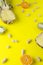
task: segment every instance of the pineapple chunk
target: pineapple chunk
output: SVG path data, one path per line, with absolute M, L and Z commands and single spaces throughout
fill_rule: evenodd
M 4 27 L 0 26 L 0 34 L 4 33 L 6 31 Z
M 37 39 L 36 37 L 36 42 L 39 46 L 43 48 L 43 33 L 39 34 L 41 35 L 38 35 Z

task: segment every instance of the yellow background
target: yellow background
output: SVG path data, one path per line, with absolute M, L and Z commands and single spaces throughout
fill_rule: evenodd
M 36 44 L 35 39 L 38 35 L 39 34 L 42 32 L 43 32 L 43 30 L 38 29 L 37 25 L 38 25 L 39 22 L 43 22 L 43 0 L 36 0 L 37 4 L 33 4 L 35 0 L 26 0 L 26 1 L 31 3 L 32 5 L 30 8 L 26 9 L 24 13 L 22 13 L 22 7 L 21 6 L 19 7 L 16 6 L 17 3 L 21 3 L 23 1 L 19 0 L 11 0 L 11 4 L 13 5 L 14 9 L 13 10 L 16 17 L 16 21 L 13 21 L 16 23 L 10 24 L 9 25 L 4 23 L 3 22 L 0 17 L 0 26 L 4 26 L 8 31 L 6 31 L 6 33 L 2 35 L 0 35 L 0 65 L 19 65 L 23 65 L 20 60 L 20 58 L 22 55 L 21 51 L 22 49 L 26 50 L 26 54 L 27 54 L 33 57 L 34 61 L 33 65 L 43 65 L 43 61 L 41 62 L 37 62 L 36 58 L 37 56 L 41 57 L 42 61 L 43 59 L 43 48 L 41 48 Z M 8 62 L 7 62 L 3 64 L 1 62 L 2 59 L 3 61 L 3 58 L 8 58 Z M 13 43 L 12 41 L 13 39 L 16 40 L 14 39 L 19 40 L 19 43 Z M 32 42 L 29 44 L 28 44 L 25 42 L 29 39 L 32 39 Z M 9 33 L 12 34 L 12 38 L 8 38 L 8 35 Z M 9 49 L 7 49 L 6 46 L 9 45 L 12 47 Z M 42 14 L 42 17 L 38 17 L 38 14 Z M 38 9 L 36 9 L 36 5 L 37 6 L 41 7 Z M 30 14 L 32 15 L 28 17 L 25 15 Z M 34 19 L 37 19 L 37 22 L 34 22 Z M 35 12 L 32 12 L 32 10 L 35 10 Z

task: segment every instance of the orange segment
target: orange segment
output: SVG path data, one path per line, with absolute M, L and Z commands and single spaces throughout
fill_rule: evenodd
M 25 54 L 21 57 L 21 61 L 23 65 L 31 65 L 33 62 L 32 56 L 31 58 L 29 55 L 25 55 Z
M 21 4 L 22 8 L 26 9 L 31 5 L 26 2 L 22 2 Z

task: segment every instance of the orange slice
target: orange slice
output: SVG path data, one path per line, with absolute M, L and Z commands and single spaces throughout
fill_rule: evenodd
M 21 61 L 23 65 L 31 65 L 33 62 L 32 56 L 31 58 L 29 55 L 25 55 L 25 54 L 21 57 Z
M 22 2 L 21 4 L 22 8 L 26 9 L 29 8 L 30 4 L 29 4 L 26 2 Z

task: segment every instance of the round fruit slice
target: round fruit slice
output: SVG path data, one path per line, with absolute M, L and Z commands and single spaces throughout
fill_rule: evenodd
M 22 2 L 21 4 L 22 8 L 26 9 L 29 8 L 30 5 L 26 2 Z
M 29 55 L 24 54 L 21 58 L 21 61 L 23 65 L 31 65 L 33 62 L 32 56 L 31 58 Z
M 26 2 L 28 1 L 21 0 L 23 1 L 19 4 L 17 4 L 17 6 L 21 6 L 22 8 L 27 9 L 30 7 L 30 3 Z

